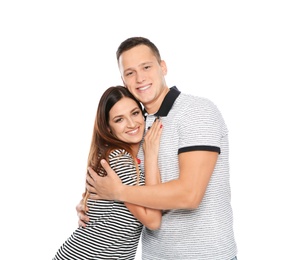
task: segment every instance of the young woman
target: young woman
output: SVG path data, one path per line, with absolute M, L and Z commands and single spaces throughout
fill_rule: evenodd
M 98 106 L 94 126 L 87 167 L 91 167 L 103 177 L 106 173 L 101 165 L 101 161 L 106 160 L 120 177 L 124 185 L 152 185 L 160 183 L 160 178 L 157 161 L 162 125 L 160 120 L 156 120 L 144 138 L 143 144 L 146 180 L 143 172 L 139 170 L 137 154 L 143 137 L 145 124 L 141 105 L 124 86 L 109 87 L 101 97 Z M 161 211 L 147 208 L 127 203 L 117 201 L 99 200 L 94 201 L 88 198 L 87 190 L 84 197 L 88 207 L 88 216 L 90 220 L 85 228 L 81 227 L 77 228 L 58 250 L 53 259 L 75 260 L 84 259 L 134 259 L 143 225 L 150 229 L 159 229 L 161 221 Z

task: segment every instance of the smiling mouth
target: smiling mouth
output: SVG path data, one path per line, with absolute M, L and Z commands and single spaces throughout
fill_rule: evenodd
M 143 91 L 148 89 L 149 87 L 150 89 L 150 85 L 145 85 L 147 86 L 144 86 L 137 88 L 139 91 Z
M 137 128 L 133 130 L 127 132 L 127 134 L 131 135 L 135 135 L 137 132 L 138 134 L 139 128 Z

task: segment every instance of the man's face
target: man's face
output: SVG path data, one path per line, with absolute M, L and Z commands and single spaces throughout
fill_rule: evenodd
M 164 75 L 165 77 L 167 70 L 166 65 L 164 61 L 158 62 L 157 58 L 154 55 L 150 48 L 145 45 L 139 45 L 127 51 L 123 52 L 119 59 L 119 67 L 124 84 L 135 97 L 141 102 L 142 102 L 146 109 L 150 113 L 155 113 L 159 108 L 167 91 Z

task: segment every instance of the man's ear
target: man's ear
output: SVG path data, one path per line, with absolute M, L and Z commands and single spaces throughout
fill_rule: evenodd
M 163 60 L 161 60 L 160 65 L 162 69 L 163 73 L 163 75 L 167 75 L 167 69 L 166 62 Z
M 125 88 L 127 88 L 127 87 L 124 81 L 122 76 L 121 75 L 121 79 Z

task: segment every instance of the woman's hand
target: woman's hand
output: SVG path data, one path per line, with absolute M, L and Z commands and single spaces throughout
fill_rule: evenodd
M 143 147 L 144 152 L 145 184 L 148 185 L 155 185 L 161 183 L 161 179 L 158 164 L 158 157 L 161 135 L 163 127 L 160 119 L 156 119 L 152 126 L 150 128 L 147 132 L 144 138 Z
M 145 154 L 145 156 L 149 159 L 152 155 L 154 158 L 158 157 L 160 142 L 161 135 L 162 131 L 162 123 L 160 119 L 158 118 L 157 118 L 152 125 L 148 130 L 145 135 L 143 145 L 143 150 Z

